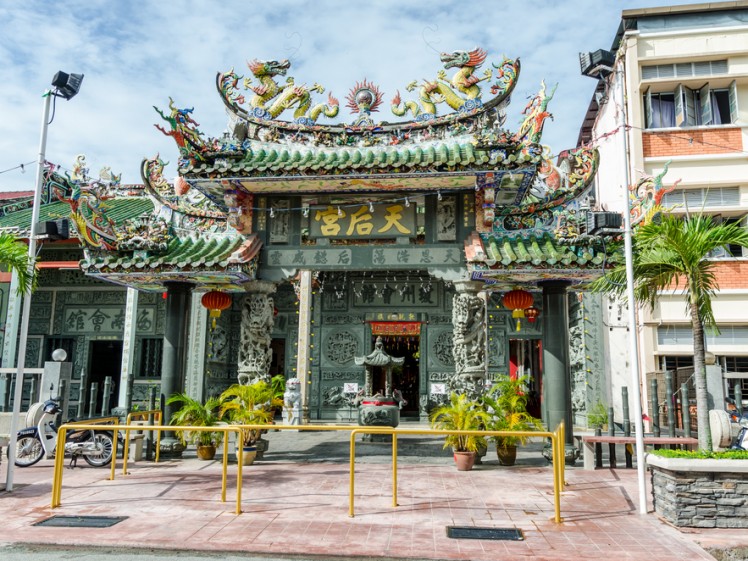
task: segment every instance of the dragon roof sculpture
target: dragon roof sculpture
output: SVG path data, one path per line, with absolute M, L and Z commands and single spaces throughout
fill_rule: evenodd
M 140 215 L 117 221 L 112 218 L 113 203 L 124 194 L 119 188 L 119 176 L 111 174 L 109 168 L 103 168 L 97 179 L 89 177 L 85 157 L 81 155 L 77 158 L 71 174 L 59 175 L 50 170 L 47 175 L 47 183 L 59 201 L 69 205 L 68 217 L 84 247 L 84 258 L 81 264 L 82 270 L 91 276 L 149 291 L 162 291 L 166 282 L 188 279 L 205 287 L 231 291 L 242 291 L 241 283 L 255 279 L 261 242 L 255 235 L 244 236 L 241 231 L 231 227 L 230 217 L 213 207 L 209 200 L 197 192 L 174 195 L 174 189 L 163 177 L 164 161 L 158 156 L 143 161 L 144 190 L 154 203 Z

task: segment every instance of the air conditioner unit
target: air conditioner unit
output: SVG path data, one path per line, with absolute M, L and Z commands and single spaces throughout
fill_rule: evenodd
M 622 223 L 622 215 L 614 212 L 591 212 L 587 214 L 587 233 L 593 235 L 603 230 L 620 230 Z
M 36 225 L 35 232 L 35 236 L 45 239 L 53 240 L 68 239 L 69 237 L 69 223 L 67 219 L 60 219 L 49 221 L 40 222 Z
M 614 54 L 603 49 L 599 49 L 593 52 L 579 53 L 581 74 L 587 76 L 597 78 L 601 78 L 606 76 L 612 72 L 613 67 L 615 60 Z

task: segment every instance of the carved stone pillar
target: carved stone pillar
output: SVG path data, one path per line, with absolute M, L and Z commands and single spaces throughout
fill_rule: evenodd
M 271 295 L 276 289 L 276 284 L 265 281 L 254 281 L 244 286 L 248 293 L 244 298 L 242 305 L 242 315 L 240 341 L 238 353 L 238 383 L 246 385 L 261 380 L 269 381 L 269 371 L 272 359 L 271 334 L 274 322 L 274 304 Z
M 460 393 L 464 393 L 473 398 L 477 397 L 483 393 L 485 383 L 486 361 L 486 317 L 485 300 L 478 295 L 483 287 L 483 283 L 471 281 L 456 281 L 454 285 L 456 290 L 453 300 L 453 354 L 455 366 L 455 375 L 449 384 L 450 390 Z

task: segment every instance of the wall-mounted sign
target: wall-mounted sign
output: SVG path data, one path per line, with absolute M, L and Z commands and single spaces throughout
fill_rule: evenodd
M 447 394 L 446 385 L 447 384 L 441 383 L 435 383 L 431 384 L 431 395 L 445 395 Z
M 126 319 L 124 306 L 83 306 L 79 307 L 66 307 L 64 311 L 63 332 L 67 334 L 76 333 L 89 333 L 93 334 L 102 333 L 123 333 Z M 137 332 L 153 333 L 155 329 L 155 309 L 151 307 L 137 309 L 135 316 L 135 321 Z
M 354 394 L 358 393 L 359 389 L 359 384 L 357 383 L 344 383 L 343 389 L 343 393 L 350 394 Z
M 370 205 L 365 204 L 353 206 L 346 205 L 340 206 L 310 206 L 310 238 L 329 238 L 333 239 L 342 238 L 383 238 L 412 237 L 416 235 L 416 204 L 407 205 L 399 203 L 394 203 Z

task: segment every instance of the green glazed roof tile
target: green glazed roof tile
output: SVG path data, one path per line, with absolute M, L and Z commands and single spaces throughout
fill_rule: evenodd
M 105 201 L 106 209 L 104 214 L 116 224 L 120 224 L 126 220 L 140 216 L 153 211 L 153 203 L 146 197 L 129 197 L 112 199 Z M 28 208 L 0 217 L 0 229 L 11 228 L 27 233 L 30 226 L 32 209 Z M 67 218 L 70 214 L 70 207 L 65 203 L 57 201 L 49 204 L 41 205 L 39 209 L 39 222 Z
M 94 256 L 82 263 L 84 268 L 94 268 L 100 271 L 121 272 L 132 268 L 142 269 L 147 267 L 151 269 L 164 268 L 190 269 L 218 263 L 227 264 L 231 256 L 245 241 L 242 237 L 188 237 L 184 238 L 174 238 L 170 241 L 166 253 L 153 255 L 140 252 L 135 252 L 132 257 L 123 258 L 117 254 L 109 254 Z
M 306 170 L 333 169 L 343 172 L 347 170 L 373 170 L 408 167 L 447 166 L 451 167 L 460 166 L 495 164 L 488 152 L 477 151 L 471 142 L 454 140 L 449 142 L 436 142 L 426 146 L 385 146 L 355 147 L 326 147 L 279 145 L 272 146 L 259 145 L 248 151 L 241 163 L 241 168 L 245 173 L 274 171 L 284 172 L 290 169 L 302 171 Z
M 600 266 L 604 260 L 604 255 L 590 246 L 569 246 L 558 244 L 549 233 L 530 233 L 522 235 L 513 234 L 509 235 L 494 234 L 482 235 L 483 244 L 488 261 L 494 261 L 504 267 L 509 267 L 513 265 L 526 266 L 530 265 L 535 266 L 549 265 L 554 266 Z

